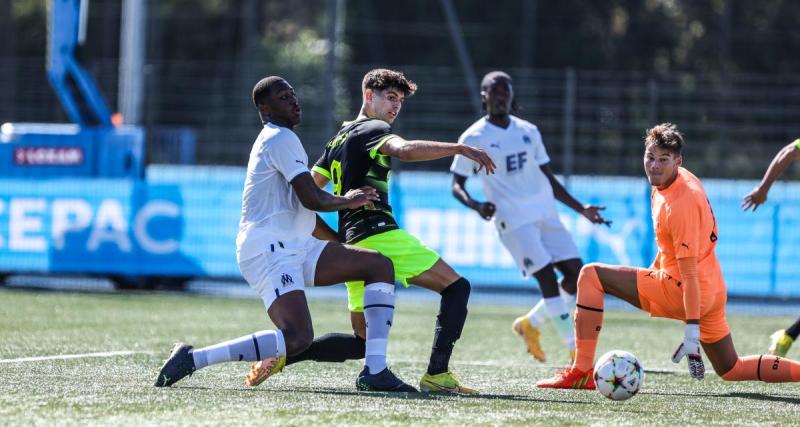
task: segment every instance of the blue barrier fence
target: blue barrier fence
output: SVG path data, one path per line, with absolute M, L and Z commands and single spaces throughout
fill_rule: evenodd
M 239 277 L 234 254 L 234 242 L 238 224 L 244 168 L 232 167 L 169 166 L 150 166 L 146 181 L 123 179 L 0 179 L 0 272 L 65 272 L 228 277 Z M 717 249 L 730 294 L 800 297 L 800 183 L 777 183 L 771 191 L 769 203 L 754 213 L 745 213 L 738 207 L 742 196 L 754 186 L 753 181 L 703 180 L 719 225 L 720 237 Z M 449 196 L 450 176 L 444 173 L 422 172 L 401 172 L 393 176 L 391 195 L 401 225 L 419 237 L 477 286 L 534 286 L 522 278 L 497 237 L 493 226 Z M 649 214 L 649 187 L 643 178 L 572 177 L 566 185 L 579 200 L 608 206 L 603 215 L 614 221 L 613 227 L 594 226 L 560 205 L 562 220 L 573 234 L 585 261 L 644 266 L 650 264 L 655 252 Z M 477 179 L 467 181 L 472 194 L 480 196 Z M 324 219 L 334 224 L 336 214 L 325 214 Z

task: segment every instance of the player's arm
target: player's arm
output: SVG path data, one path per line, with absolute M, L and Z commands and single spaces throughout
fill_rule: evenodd
M 316 166 L 311 172 L 312 177 L 317 187 L 321 189 L 325 187 L 330 180 L 327 176 L 323 175 L 319 169 L 318 170 Z
M 780 149 L 771 162 L 760 183 L 748 194 L 743 199 L 741 205 L 742 209 L 746 211 L 751 208 L 754 212 L 759 205 L 763 204 L 767 199 L 767 195 L 773 183 L 787 168 L 792 162 L 800 157 L 800 138 Z
M 605 206 L 597 206 L 589 204 L 585 205 L 582 204 L 570 194 L 555 176 L 549 166 L 549 162 L 539 166 L 541 170 L 548 179 L 552 187 L 554 193 L 554 197 L 561 202 L 586 218 L 591 222 L 597 224 L 605 224 L 610 227 L 611 221 L 606 221 L 599 211 L 604 210 Z
M 689 371 L 691 376 L 697 379 L 703 379 L 705 370 L 700 351 L 700 331 L 699 327 L 700 313 L 700 292 L 699 279 L 697 271 L 697 257 L 692 256 L 677 259 L 683 291 L 683 303 L 686 316 L 686 324 L 683 340 L 673 355 L 673 362 L 678 363 L 685 355 L 687 358 Z
M 683 290 L 683 302 L 686 315 L 686 322 L 692 324 L 699 324 L 700 314 L 700 292 L 699 279 L 697 269 L 697 257 L 687 257 L 677 259 L 679 270 L 681 274 L 681 279 Z
M 489 220 L 494 216 L 495 210 L 495 205 L 490 202 L 480 202 L 472 198 L 466 189 L 465 183 L 468 177 L 455 173 L 453 175 L 452 192 L 453 196 L 464 205 L 474 210 L 485 220 Z
M 316 223 L 314 231 L 312 232 L 312 236 L 320 240 L 324 240 L 336 242 L 340 242 L 337 233 L 318 215 L 316 215 Z
M 291 184 L 299 199 L 302 205 L 310 210 L 321 212 L 325 212 L 336 211 L 344 209 L 354 209 L 364 206 L 372 206 L 372 202 L 379 199 L 377 192 L 374 188 L 366 186 L 348 191 L 344 196 L 336 196 L 325 191 L 319 188 L 316 184 L 310 173 L 304 171 L 291 180 Z
M 462 155 L 476 162 L 480 168 L 485 168 L 487 174 L 494 173 L 496 166 L 489 155 L 484 150 L 459 143 L 454 144 L 442 142 L 422 140 L 407 140 L 395 135 L 386 140 L 380 147 L 379 150 L 382 154 L 404 161 L 422 161 L 433 160 L 458 155 Z

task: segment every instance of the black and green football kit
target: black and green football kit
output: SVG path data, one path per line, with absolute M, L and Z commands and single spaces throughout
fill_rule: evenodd
M 345 124 L 336 135 L 326 146 L 323 154 L 313 167 L 312 170 L 328 178 L 333 186 L 334 194 L 341 195 L 364 186 L 371 186 L 377 190 L 379 197 L 372 208 L 364 207 L 339 211 L 338 231 L 340 239 L 355 246 L 376 250 L 394 262 L 395 279 L 408 286 L 407 279 L 417 276 L 432 267 L 440 258 L 438 254 L 423 244 L 416 238 L 400 228 L 392 213 L 392 209 L 389 203 L 389 185 L 391 158 L 380 153 L 379 149 L 387 141 L 398 136 L 391 133 L 391 126 L 383 120 L 366 118 Z M 363 311 L 364 282 L 347 282 L 349 311 Z

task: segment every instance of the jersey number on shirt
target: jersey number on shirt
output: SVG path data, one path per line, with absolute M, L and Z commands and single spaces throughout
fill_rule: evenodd
M 342 169 L 341 162 L 337 160 L 333 160 L 331 163 L 330 170 L 333 186 L 335 196 L 341 195 L 342 185 Z
M 506 169 L 508 173 L 516 172 L 523 169 L 524 165 L 527 160 L 527 152 L 523 152 L 525 151 L 506 156 Z

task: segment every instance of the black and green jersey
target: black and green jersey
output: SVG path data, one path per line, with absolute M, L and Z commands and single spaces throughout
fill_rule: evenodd
M 380 197 L 380 201 L 375 201 L 373 208 L 362 207 L 354 210 L 348 209 L 339 211 L 338 233 L 341 239 L 348 243 L 354 243 L 370 236 L 398 228 L 390 207 L 388 198 L 391 161 L 390 157 L 380 153 L 379 149 L 385 141 L 393 137 L 390 125 L 382 120 L 368 118 L 346 123 L 327 145 L 323 154 L 314 166 L 313 170 L 327 177 L 333 184 L 334 194 L 341 195 L 352 189 L 356 189 L 363 186 L 370 186 L 376 189 Z

